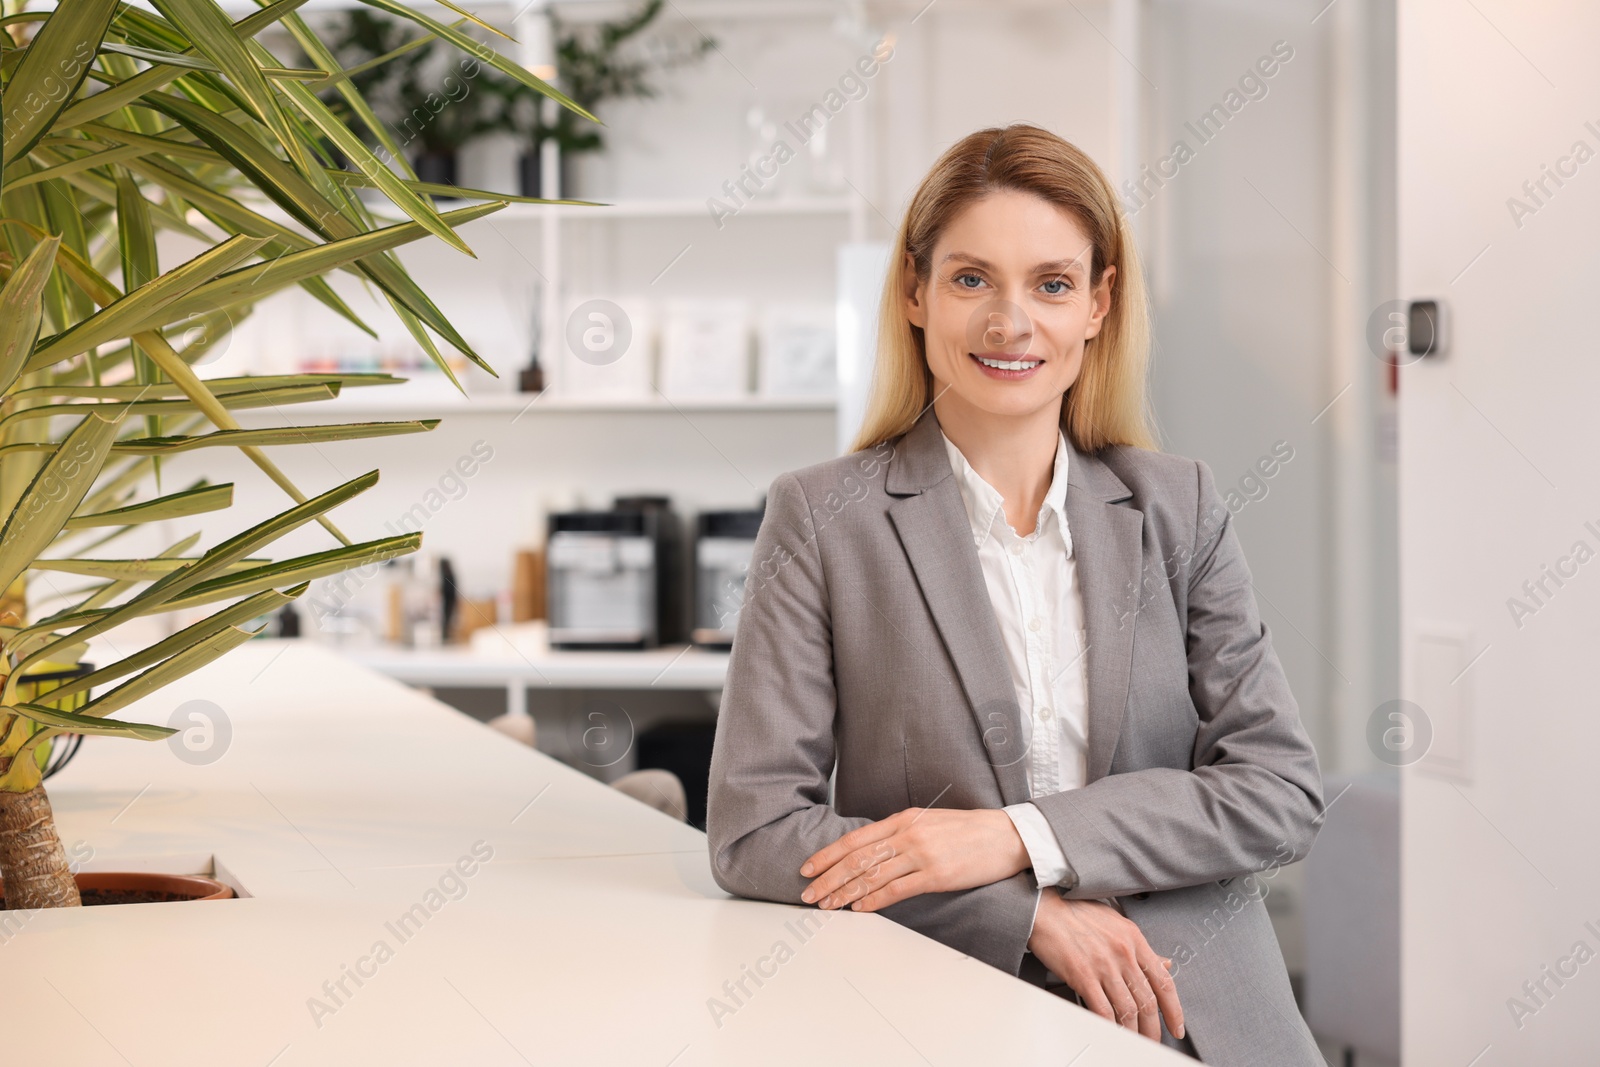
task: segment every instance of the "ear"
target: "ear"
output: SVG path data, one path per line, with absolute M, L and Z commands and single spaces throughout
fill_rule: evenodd
M 1094 287 L 1093 294 L 1094 307 L 1085 334 L 1085 341 L 1094 337 L 1100 332 L 1105 317 L 1111 308 L 1112 294 L 1117 267 L 1109 264 L 1104 270 L 1100 282 Z
M 927 311 L 925 302 L 920 297 L 921 286 L 916 277 L 914 257 L 906 251 L 904 271 L 903 307 L 908 320 L 913 325 L 926 328 Z

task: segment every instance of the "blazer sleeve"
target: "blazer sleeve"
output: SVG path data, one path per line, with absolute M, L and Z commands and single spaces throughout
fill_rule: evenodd
M 1187 571 L 1186 645 L 1190 696 L 1199 719 L 1191 769 L 1153 768 L 1107 775 L 1083 787 L 1034 799 L 1045 814 L 1072 868 L 1063 884 L 1068 898 L 1094 898 L 1173 889 L 1260 870 L 1305 858 L 1319 828 L 1324 807 L 1320 766 L 1267 629 L 1259 617 L 1249 571 L 1227 509 L 1208 466 L 1197 459 L 1198 501 L 1194 542 Z
M 806 857 L 850 831 L 875 820 L 838 814 L 829 803 L 829 780 L 835 764 L 834 720 L 838 709 L 829 595 L 819 545 L 803 486 L 792 473 L 775 479 L 756 541 L 721 700 L 710 773 L 707 827 L 712 872 L 721 888 L 740 896 L 798 905 L 809 881 L 798 872 Z M 881 909 L 882 915 L 1007 972 L 1018 974 L 1032 926 L 1039 888 L 1027 872 L 973 890 L 920 895 Z

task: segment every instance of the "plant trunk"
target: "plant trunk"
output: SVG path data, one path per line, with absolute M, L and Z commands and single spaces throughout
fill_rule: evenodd
M 79 893 L 55 827 L 49 802 L 42 784 L 22 793 L 0 792 L 0 877 L 4 880 L 5 904 L 8 909 L 69 907 L 81 905 Z

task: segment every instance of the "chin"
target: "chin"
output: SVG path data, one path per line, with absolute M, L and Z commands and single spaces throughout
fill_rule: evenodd
M 1044 407 L 1060 407 L 1066 388 L 1057 389 L 1032 382 L 1027 390 L 985 380 L 974 382 L 961 382 L 950 390 L 958 395 L 966 405 L 993 415 L 1021 417 L 1032 415 Z

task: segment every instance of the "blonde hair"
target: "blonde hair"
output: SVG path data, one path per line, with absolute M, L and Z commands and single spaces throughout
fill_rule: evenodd
M 1087 340 L 1081 371 L 1065 395 L 1061 417 L 1062 429 L 1076 449 L 1090 453 L 1115 443 L 1157 450 L 1146 390 L 1150 327 L 1144 281 L 1131 229 L 1103 172 L 1085 153 L 1057 135 L 1027 123 L 979 130 L 962 139 L 939 158 L 913 195 L 893 248 L 880 306 L 878 352 L 866 413 L 851 450 L 870 449 L 909 430 L 934 399 L 932 374 L 927 365 L 924 331 L 908 321 L 902 304 L 907 278 L 906 252 L 911 254 L 918 282 L 928 280 L 935 241 L 963 208 L 1000 189 L 1030 192 L 1071 212 L 1091 241 L 1090 287 L 1099 283 L 1107 266 L 1116 266 L 1111 305 L 1096 336 Z

